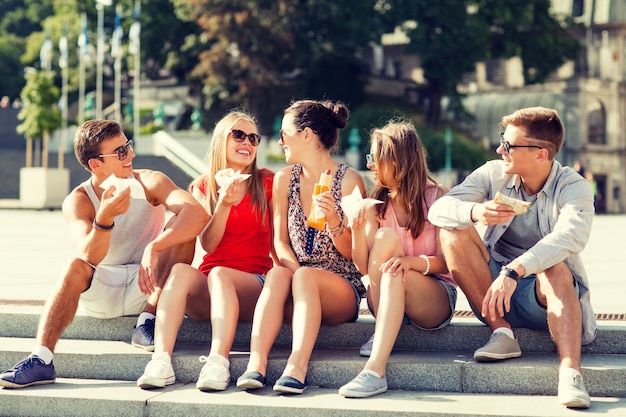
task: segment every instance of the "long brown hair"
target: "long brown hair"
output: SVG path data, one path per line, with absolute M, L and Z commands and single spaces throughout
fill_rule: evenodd
M 428 183 L 438 184 L 428 169 L 426 152 L 413 124 L 405 121 L 391 121 L 381 128 L 376 128 L 371 132 L 372 156 L 376 165 L 378 178 L 382 186 L 377 186 L 373 192 L 373 197 L 384 202 L 376 206 L 378 218 L 383 218 L 385 212 L 392 199 L 399 203 L 404 209 L 407 215 L 407 224 L 406 228 L 410 230 L 413 238 L 417 238 L 421 233 L 427 220 L 427 213 L 424 209 L 425 203 L 425 191 Z M 395 184 L 392 188 L 385 184 Z
M 241 110 L 230 111 L 215 126 L 209 148 L 205 157 L 205 162 L 208 168 L 207 173 L 194 180 L 190 185 L 190 189 L 202 183 L 206 183 L 206 198 L 205 207 L 209 215 L 213 215 L 214 210 L 218 200 L 218 186 L 215 180 L 215 174 L 221 170 L 227 168 L 226 148 L 228 137 L 233 126 L 240 120 L 244 120 L 252 124 L 257 128 L 257 120 L 251 115 Z M 251 174 L 250 178 L 246 182 L 248 187 L 246 191 L 250 194 L 252 204 L 260 209 L 263 221 L 265 221 L 267 209 L 268 209 L 263 180 L 256 163 L 256 155 L 251 164 L 246 168 L 244 173 Z

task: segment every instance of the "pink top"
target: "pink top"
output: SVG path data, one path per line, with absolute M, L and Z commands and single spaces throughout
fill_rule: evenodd
M 409 230 L 399 225 L 393 206 L 389 204 L 380 223 L 380 227 L 387 227 L 392 229 L 398 234 L 405 256 L 418 256 L 422 254 L 429 256 L 437 256 L 437 228 L 426 220 L 422 233 L 414 240 Z M 428 184 L 425 192 L 426 198 L 426 207 L 423 209 L 427 210 L 437 198 L 438 187 L 436 185 Z M 444 274 L 433 274 L 448 282 L 456 287 L 456 284 L 449 272 Z

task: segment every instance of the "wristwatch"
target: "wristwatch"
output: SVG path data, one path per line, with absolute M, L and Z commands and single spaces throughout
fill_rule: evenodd
M 501 269 L 500 274 L 508 277 L 518 282 L 520 277 L 518 273 L 513 269 L 507 266 L 503 266 Z

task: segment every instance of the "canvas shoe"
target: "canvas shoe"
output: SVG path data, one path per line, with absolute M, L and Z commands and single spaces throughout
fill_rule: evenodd
M 151 361 L 146 366 L 144 373 L 137 381 L 137 386 L 143 389 L 147 389 L 162 388 L 168 385 L 174 384 L 175 380 L 175 376 L 169 355 L 165 352 L 160 352 L 156 353 L 153 353 Z
M 132 334 L 131 342 L 133 346 L 145 349 L 147 351 L 154 352 L 154 341 L 155 319 L 147 319 L 143 324 L 135 327 Z
M 590 405 L 590 397 L 586 390 L 582 376 L 575 370 L 571 369 L 560 373 L 559 377 L 558 392 L 558 400 L 560 404 L 570 408 L 588 408 Z
M 276 382 L 273 387 L 273 391 L 286 394 L 302 394 L 308 387 L 308 381 L 305 377 L 305 382 L 300 382 L 300 381 L 290 376 L 281 376 Z
M 247 372 L 238 378 L 237 383 L 237 387 L 250 390 L 255 389 L 263 388 L 266 384 L 266 380 L 264 376 L 260 373 L 255 371 L 250 371 L 252 372 Z
M 23 388 L 34 385 L 50 384 L 55 382 L 56 378 L 56 373 L 53 363 L 46 365 L 44 361 L 37 356 L 32 355 L 19 362 L 11 369 L 0 374 L 0 386 L 7 388 Z
M 207 357 L 203 356 L 199 358 L 200 362 L 205 362 L 196 384 L 196 388 L 202 391 L 212 391 L 216 390 L 221 391 L 226 389 L 230 382 L 230 375 L 229 368 L 230 364 L 228 360 L 220 356 L 215 355 Z
M 517 339 L 511 338 L 505 334 L 500 332 L 493 332 L 488 343 L 474 352 L 474 359 L 478 362 L 485 362 L 494 361 L 518 357 L 521 356 L 521 350 Z
M 374 334 L 372 334 L 368 340 L 360 347 L 360 351 L 359 352 L 361 356 L 368 357 L 370 356 L 372 351 L 374 340 Z
M 388 387 L 386 377 L 378 377 L 373 371 L 365 370 L 359 373 L 353 380 L 343 386 L 339 390 L 339 394 L 348 398 L 362 398 L 369 397 L 386 392 Z

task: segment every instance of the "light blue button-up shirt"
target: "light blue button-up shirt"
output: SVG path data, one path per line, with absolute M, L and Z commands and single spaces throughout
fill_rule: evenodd
M 547 180 L 543 187 L 537 194 L 538 226 L 542 239 L 515 260 L 524 266 L 527 275 L 539 273 L 563 261 L 570 269 L 579 286 L 579 296 L 582 312 L 582 345 L 589 344 L 596 338 L 597 326 L 590 300 L 588 278 L 579 254 L 585 247 L 589 239 L 594 214 L 593 193 L 590 183 L 572 169 L 563 166 L 555 160 Z M 486 163 L 474 171 L 460 184 L 454 187 L 444 196 L 436 201 L 429 210 L 428 217 L 431 223 L 444 229 L 463 229 L 474 224 L 471 218 L 471 210 L 474 205 L 494 198 L 497 191 L 514 198 L 521 199 L 521 180 L 519 176 L 504 173 L 505 166 L 502 160 L 494 160 Z M 511 223 L 507 223 L 489 226 L 485 232 L 483 239 L 487 248 L 491 251 Z

